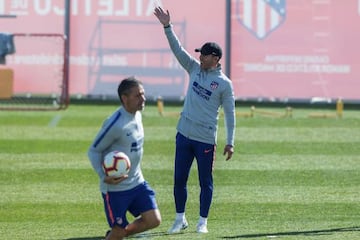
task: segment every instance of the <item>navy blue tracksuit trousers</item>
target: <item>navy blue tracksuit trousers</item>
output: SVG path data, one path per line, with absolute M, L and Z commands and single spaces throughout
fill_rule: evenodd
M 195 157 L 197 162 L 198 172 L 198 176 L 201 190 L 200 193 L 200 216 L 207 218 L 212 200 L 213 190 L 213 178 L 212 174 L 215 157 L 216 145 L 204 143 L 187 138 L 181 134 L 177 132 L 176 139 L 175 166 L 174 181 L 174 195 L 177 214 L 185 212 L 187 197 L 187 182 L 192 164 Z

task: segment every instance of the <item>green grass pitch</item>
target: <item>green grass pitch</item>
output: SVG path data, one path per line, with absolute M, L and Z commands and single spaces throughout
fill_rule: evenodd
M 148 105 L 143 113 L 145 136 L 144 158 L 142 166 L 145 177 L 155 190 L 163 220 L 161 226 L 140 236 L 146 239 L 261 239 L 351 240 L 360 239 L 360 112 L 345 110 L 343 118 L 308 118 L 309 114 L 314 111 L 307 109 L 293 109 L 293 118 L 282 118 L 256 115 L 252 118 L 238 117 L 237 122 L 235 153 L 231 161 L 226 162 L 222 154 L 225 139 L 223 116 L 220 116 L 217 157 L 214 167 L 215 188 L 213 202 L 208 221 L 209 234 L 199 235 L 194 231 L 198 217 L 198 197 L 199 191 L 195 161 L 188 184 L 189 196 L 186 212 L 190 227 L 181 234 L 171 236 L 166 234 L 174 219 L 174 207 L 172 193 L 173 165 L 175 129 L 180 106 L 165 106 L 165 116 L 159 116 L 156 106 Z M 71 105 L 67 110 L 54 112 L 24 112 L 0 111 L 0 239 L 8 240 L 27 239 L 95 240 L 101 239 L 107 229 L 97 178 L 91 167 L 86 155 L 87 149 L 103 120 L 118 106 L 89 106 Z M 237 112 L 248 112 L 250 108 L 238 107 Z M 283 111 L 281 108 L 270 111 Z

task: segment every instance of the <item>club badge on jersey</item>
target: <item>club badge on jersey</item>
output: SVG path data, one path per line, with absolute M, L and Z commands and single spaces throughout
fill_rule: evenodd
M 218 88 L 219 85 L 220 84 L 214 81 L 210 84 L 211 89 L 214 90 Z

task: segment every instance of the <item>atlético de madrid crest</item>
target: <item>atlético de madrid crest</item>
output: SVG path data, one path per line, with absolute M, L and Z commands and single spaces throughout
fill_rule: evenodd
M 214 90 L 218 88 L 219 85 L 220 84 L 214 81 L 210 84 L 211 89 Z
M 285 21 L 286 13 L 286 0 L 236 0 L 236 17 L 241 24 L 251 33 L 256 37 L 261 40 L 267 37 L 270 33 L 274 31 Z

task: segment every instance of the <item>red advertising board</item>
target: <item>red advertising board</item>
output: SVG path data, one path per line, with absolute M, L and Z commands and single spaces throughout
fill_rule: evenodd
M 180 98 L 184 95 L 188 77 L 185 71 L 179 67 L 169 48 L 162 26 L 153 14 L 154 8 L 160 6 L 169 10 L 174 28 L 186 49 L 196 57 L 200 54 L 193 51 L 207 41 L 216 41 L 225 48 L 225 15 L 226 7 L 225 0 L 217 1 L 199 0 L 195 1 L 187 0 L 182 1 L 162 0 L 71 0 L 70 51 L 70 94 L 95 95 L 116 95 L 115 89 L 120 80 L 130 75 L 138 76 L 145 84 L 146 91 L 149 96 L 158 96 Z M 17 19 L 0 19 L 1 31 L 12 32 L 25 32 L 64 33 L 64 0 L 0 0 L 0 14 L 17 14 Z M 17 84 L 15 91 L 19 92 L 24 84 Z M 25 81 L 24 79 L 14 79 L 18 82 Z M 42 83 L 43 88 L 47 88 L 46 83 Z M 22 55 L 18 51 L 16 55 Z
M 185 71 L 180 67 L 170 51 L 161 26 L 153 15 L 154 6 L 160 6 L 169 10 L 174 27 L 185 48 L 197 58 L 198 54 L 192 51 L 207 41 L 217 41 L 225 49 L 230 48 L 230 63 L 225 62 L 226 56 L 222 60 L 223 69 L 228 63 L 231 70 L 229 74 L 234 84 L 236 97 L 240 99 L 255 98 L 279 100 L 294 99 L 307 99 L 315 97 L 329 98 L 360 99 L 360 50 L 357 46 L 360 41 L 360 0 L 335 1 L 331 0 L 228 0 L 231 4 L 231 33 L 230 46 L 226 46 L 226 0 L 186 0 L 180 1 L 164 0 L 71 0 L 70 23 L 70 48 L 69 89 L 71 95 L 116 95 L 114 90 L 120 80 L 129 75 L 136 75 L 144 82 L 148 96 L 159 96 L 175 98 L 182 98 L 185 93 L 188 77 Z M 65 0 L 0 0 L 0 15 L 16 15 L 16 18 L 0 18 L 0 32 L 15 33 L 36 33 L 55 34 L 64 33 Z M 59 67 L 59 57 L 63 49 L 56 53 L 48 56 L 42 52 L 41 44 L 28 44 L 33 52 L 31 58 L 39 59 L 48 58 L 48 66 L 42 61 L 28 61 L 25 65 L 18 59 L 29 59 L 25 52 L 18 48 L 16 54 L 9 56 L 8 67 L 16 67 L 14 93 L 26 92 L 30 88 L 42 88 L 39 92 L 52 91 L 53 86 L 36 75 Z M 26 74 L 25 70 L 40 66 L 41 70 Z
M 242 98 L 267 98 L 272 100 L 301 99 L 307 99 L 315 97 L 332 98 L 360 99 L 360 49 L 358 45 L 360 41 L 360 33 L 358 29 L 360 25 L 360 0 L 354 0 L 340 1 L 322 0 L 232 0 L 231 65 L 231 76 L 234 83 L 237 97 Z

